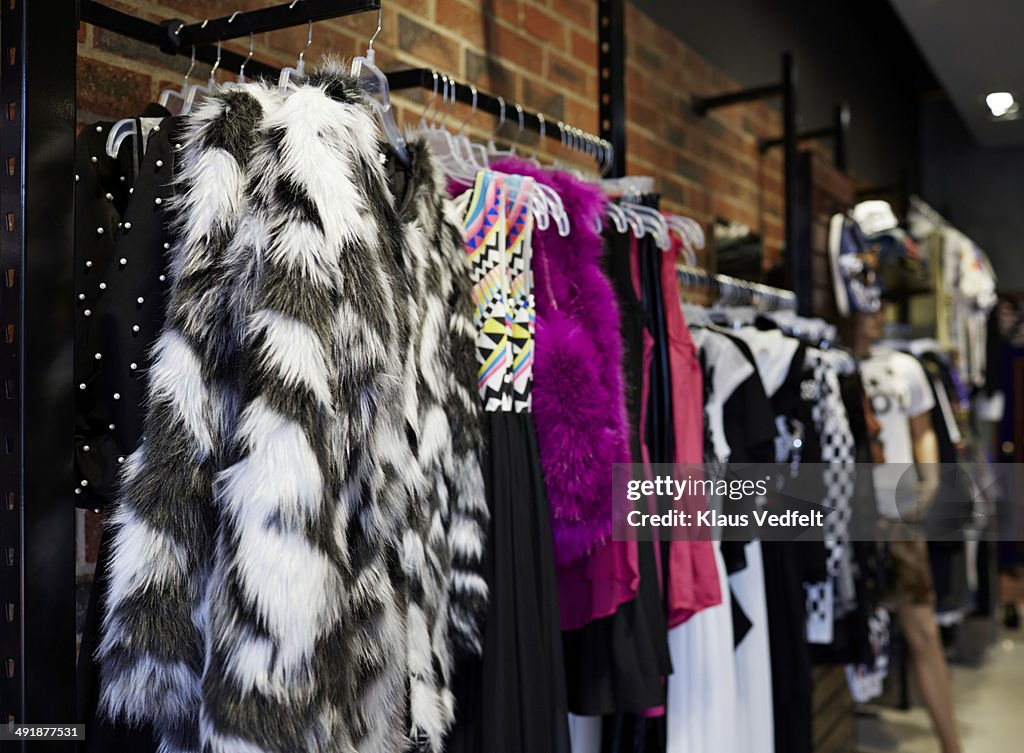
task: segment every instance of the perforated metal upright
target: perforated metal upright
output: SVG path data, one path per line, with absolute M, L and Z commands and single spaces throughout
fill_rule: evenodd
M 626 112 L 625 75 L 626 71 L 625 22 L 625 0 L 598 0 L 598 71 L 600 136 L 612 144 L 615 157 L 608 177 L 620 177 L 626 174 Z
M 3 165 L 0 175 L 0 487 L 0 722 L 62 723 L 75 721 L 75 543 L 72 495 L 73 415 L 73 274 L 76 0 L 0 0 L 0 148 Z M 3 750 L 68 750 L 54 742 L 0 743 Z

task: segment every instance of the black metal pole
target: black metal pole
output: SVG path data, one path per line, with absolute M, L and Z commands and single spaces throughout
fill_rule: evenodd
M 192 45 L 180 45 L 174 31 L 180 24 L 173 21 L 156 24 L 90 0 L 82 0 L 79 20 L 142 42 L 158 47 L 168 54 L 191 55 Z M 247 62 L 245 69 L 249 78 L 277 76 L 278 69 L 255 60 Z M 220 67 L 237 73 L 246 57 L 228 50 L 222 50 Z M 196 59 L 212 65 L 218 56 L 215 47 L 198 43 L 195 49 Z M 240 15 L 233 25 L 240 25 L 245 19 Z
M 170 36 L 161 32 L 155 43 L 164 46 L 169 45 L 187 49 L 192 45 L 212 44 L 219 40 L 225 40 L 302 25 L 311 21 L 315 22 L 379 9 L 381 0 L 301 0 L 296 3 L 286 3 L 189 24 L 179 21 L 158 25 L 136 19 L 140 33 L 152 34 L 152 30 L 144 31 L 146 25 L 159 28 L 170 25 Z M 83 19 L 101 18 L 116 10 L 93 0 L 80 0 L 80 10 Z
M 797 295 L 798 314 L 810 315 L 812 306 L 810 266 L 810 248 L 800 248 L 797 226 L 798 221 L 797 150 L 797 136 L 798 132 L 796 91 L 797 73 L 792 54 L 788 52 L 782 54 L 782 74 L 781 78 L 783 115 L 784 224 L 785 258 L 792 289 Z
M 231 15 L 187 25 L 179 33 L 182 45 L 215 43 L 219 39 L 224 40 L 246 36 L 251 32 L 256 34 L 301 25 L 311 21 L 316 22 L 380 9 L 380 0 L 301 0 L 297 3 L 285 3 L 269 7 L 242 12 L 231 22 Z
M 851 117 L 849 105 L 844 102 L 836 105 L 834 111 L 834 124 L 833 128 L 835 133 L 833 145 L 835 166 L 841 171 L 846 172 L 848 167 L 847 156 L 848 135 Z
M 0 201 L 2 205 L 0 311 L 4 335 L 0 340 L 0 369 L 3 381 L 0 412 L 4 449 L 0 454 L 3 503 L 0 512 L 3 627 L 0 640 L 3 661 L 2 690 L 3 722 L 64 723 L 75 720 L 75 518 L 73 501 L 73 272 L 76 0 L 52 0 L 47 3 L 7 0 L 0 11 L 4 56 L 0 64 L 5 103 L 0 128 L 5 168 L 0 175 Z M 32 741 L 31 751 L 63 750 L 61 742 Z
M 824 138 L 834 137 L 836 133 L 834 125 L 800 132 L 797 136 L 798 143 L 803 143 Z M 758 144 L 760 153 L 766 153 L 770 149 L 784 145 L 784 139 L 780 137 L 768 139 L 759 139 Z
M 620 177 L 626 175 L 626 142 L 627 138 L 625 88 L 625 0 L 598 0 L 598 26 L 599 58 L 598 71 L 600 136 L 612 144 L 614 151 L 613 165 L 609 173 L 610 177 Z
M 447 97 L 468 105 L 475 105 L 477 110 L 496 116 L 504 114 L 505 122 L 513 126 L 518 126 L 520 113 L 513 101 L 500 99 L 496 96 L 476 89 L 472 86 L 447 77 L 449 83 L 445 84 L 445 75 L 432 69 L 417 68 L 395 71 L 387 74 L 389 89 L 393 92 L 407 89 L 420 88 L 436 93 L 437 98 Z M 573 137 L 567 131 L 563 134 L 558 121 L 529 110 L 522 109 L 522 123 L 524 129 L 543 134 L 548 138 L 560 141 L 564 138 L 568 145 Z M 598 136 L 580 131 L 576 134 L 596 144 Z
M 691 101 L 692 108 L 695 113 L 702 116 L 713 109 L 736 104 L 779 96 L 783 94 L 785 83 L 780 84 L 771 84 L 727 93 L 710 97 L 693 97 Z

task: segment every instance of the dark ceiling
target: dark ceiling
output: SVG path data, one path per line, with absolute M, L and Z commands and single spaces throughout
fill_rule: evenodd
M 942 84 L 980 146 L 1009 146 L 1024 145 L 1024 118 L 1010 121 L 993 121 L 984 100 L 989 91 L 1008 91 L 1020 98 L 1024 97 L 1024 52 L 1022 42 L 1024 31 L 1024 0 L 890 0 L 932 69 Z

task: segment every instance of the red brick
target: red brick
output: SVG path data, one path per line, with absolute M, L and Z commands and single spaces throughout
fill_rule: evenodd
M 141 111 L 150 100 L 151 78 L 147 75 L 141 74 L 124 67 L 116 67 L 106 63 L 79 55 L 77 63 L 77 96 L 81 109 L 95 115 L 117 118 L 135 114 Z
M 312 43 L 304 56 L 307 65 L 314 66 L 323 58 L 329 56 L 347 58 L 364 52 L 368 38 L 349 30 L 323 24 L 319 24 L 314 27 Z M 301 50 L 307 45 L 307 27 L 303 25 L 279 30 L 266 35 L 266 40 L 262 45 L 257 41 L 255 58 L 281 65 L 294 65 Z
M 400 15 L 399 20 L 399 44 L 402 49 L 425 61 L 428 65 L 433 65 L 457 75 L 461 75 L 461 56 L 458 42 L 453 38 L 426 27 L 405 15 Z
M 526 108 L 544 114 L 548 119 L 547 127 L 548 132 L 557 131 L 557 121 L 564 119 L 565 107 L 565 96 L 559 89 L 552 87 L 540 80 L 527 77 L 522 80 L 523 91 L 521 104 Z M 515 110 L 510 113 L 510 120 L 515 120 Z
M 314 45 L 322 28 L 327 27 L 337 30 L 357 41 L 355 47 L 360 54 L 367 46 L 370 38 L 376 31 L 377 16 L 373 13 L 367 13 L 347 16 L 315 24 L 314 29 Z M 381 30 L 375 40 L 375 49 L 379 50 L 384 45 L 397 45 L 399 19 L 399 12 L 393 3 L 384 2 L 381 23 Z M 306 28 L 303 24 L 298 27 L 305 33 Z
M 492 94 L 503 97 L 514 102 L 516 97 L 520 95 L 518 88 L 518 75 L 495 58 L 483 55 L 471 49 L 467 49 L 465 55 L 465 72 L 467 81 Z
M 551 6 L 554 13 L 588 30 L 597 28 L 597 14 L 596 9 L 597 3 L 592 0 L 552 0 Z
M 547 79 L 554 85 L 559 86 L 582 95 L 587 94 L 590 72 L 569 58 L 549 50 L 548 57 Z
M 539 45 L 523 34 L 507 29 L 499 24 L 492 27 L 493 34 L 489 40 L 488 52 L 534 73 L 539 74 L 543 73 L 543 50 Z
M 513 27 L 519 29 L 523 29 L 525 22 L 525 0 L 489 0 L 491 1 L 480 5 L 489 6 L 490 14 L 484 13 L 488 16 L 488 20 L 491 24 L 496 20 L 501 20 Z
M 547 41 L 563 52 L 568 49 L 566 36 L 567 30 L 563 22 L 557 17 L 531 4 L 525 5 L 524 24 L 526 31 L 538 39 Z
M 582 104 L 577 98 L 567 98 L 565 105 L 565 119 L 566 123 L 592 134 L 597 134 L 598 130 L 598 109 L 596 105 L 592 104 Z
M 598 51 L 596 37 L 596 33 L 587 33 L 571 30 L 571 50 L 573 58 L 581 65 L 597 70 L 598 62 Z
M 464 42 L 477 47 L 484 47 L 486 36 L 485 26 L 486 22 L 478 6 L 467 5 L 463 0 L 436 0 L 436 18 L 438 24 L 456 33 Z

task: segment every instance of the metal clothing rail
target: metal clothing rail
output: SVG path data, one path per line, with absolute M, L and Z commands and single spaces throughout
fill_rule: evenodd
M 196 59 L 211 64 L 217 59 L 216 42 L 272 31 L 379 9 L 381 0 L 299 0 L 295 3 L 284 4 L 190 24 L 178 19 L 170 19 L 157 23 L 145 20 L 92 0 L 80 0 L 79 20 L 157 47 L 169 54 L 191 55 L 194 46 Z M 237 72 L 246 57 L 228 50 L 222 50 L 220 67 Z M 277 76 L 277 68 L 253 60 L 245 64 L 248 76 Z
M 677 264 L 676 269 L 678 279 L 682 282 L 704 287 L 727 299 L 735 305 L 768 303 L 767 310 L 784 310 L 797 311 L 797 296 L 793 291 L 748 281 L 722 274 L 711 274 L 703 269 L 682 264 Z
M 446 78 L 451 89 L 448 94 L 451 99 L 453 91 L 455 101 L 469 105 L 473 105 L 480 111 L 504 118 L 506 122 L 567 144 L 575 140 L 590 144 L 596 149 L 604 150 L 607 163 L 614 160 L 614 149 L 610 142 L 560 121 L 522 108 L 515 103 L 494 95 L 480 91 L 474 86 L 453 80 L 434 70 L 425 68 L 416 68 L 387 73 L 389 87 L 392 92 L 407 89 L 420 88 L 433 91 L 436 95 L 445 84 L 442 79 Z

